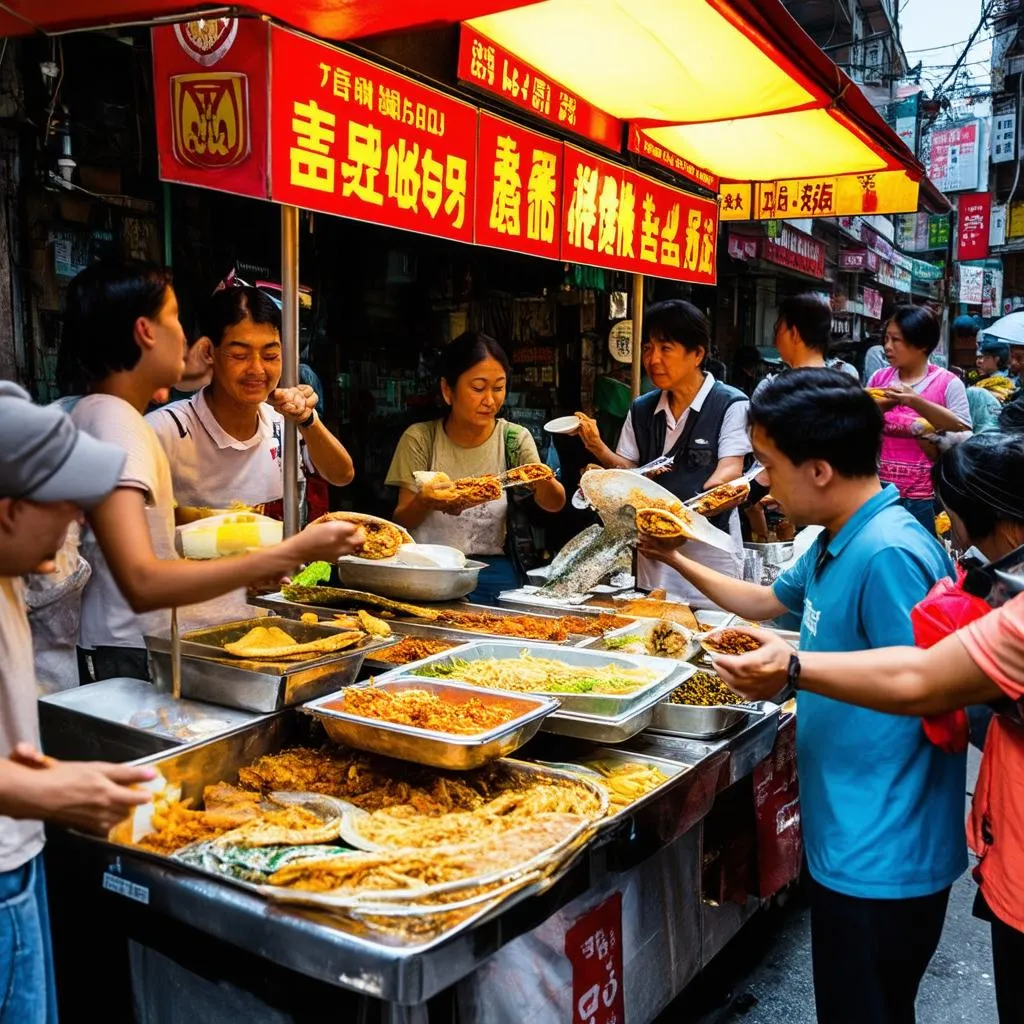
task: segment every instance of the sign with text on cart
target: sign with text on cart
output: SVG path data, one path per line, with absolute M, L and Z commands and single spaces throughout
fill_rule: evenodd
M 670 187 L 626 168 L 565 145 L 561 259 L 582 264 L 709 285 L 716 283 L 716 254 L 718 227 L 716 202 Z
M 581 917 L 566 931 L 564 950 L 572 969 L 573 1024 L 625 1024 L 624 976 L 622 940 L 622 894 L 616 893 Z

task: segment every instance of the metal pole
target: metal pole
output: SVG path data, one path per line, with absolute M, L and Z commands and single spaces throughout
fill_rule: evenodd
M 632 373 L 631 382 L 633 398 L 639 397 L 641 392 L 642 370 L 641 352 L 642 346 L 643 315 L 644 299 L 644 276 L 638 273 L 633 274 L 632 311 Z
M 281 210 L 282 338 L 282 366 L 281 387 L 294 387 L 299 381 L 299 211 L 297 207 L 284 205 Z M 295 535 L 299 527 L 298 462 L 298 430 L 295 424 L 286 420 L 284 425 L 283 450 L 283 499 L 284 537 Z

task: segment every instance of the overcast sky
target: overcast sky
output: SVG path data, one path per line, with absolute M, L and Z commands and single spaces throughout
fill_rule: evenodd
M 923 61 L 922 84 L 933 89 L 942 81 L 963 50 L 968 39 L 979 21 L 982 8 L 988 4 L 977 0 L 898 0 L 900 7 L 901 38 L 911 67 Z M 988 82 L 991 47 L 989 40 L 991 29 L 986 27 L 980 31 L 965 61 L 966 70 L 978 84 Z

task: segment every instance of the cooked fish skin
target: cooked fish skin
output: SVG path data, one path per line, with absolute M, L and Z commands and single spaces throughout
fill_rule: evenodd
M 367 606 L 409 617 L 423 618 L 432 620 L 438 618 L 440 611 L 420 606 L 396 601 L 366 592 L 332 587 L 298 587 L 291 585 L 284 585 L 281 592 L 285 599 L 301 604 L 330 608 Z

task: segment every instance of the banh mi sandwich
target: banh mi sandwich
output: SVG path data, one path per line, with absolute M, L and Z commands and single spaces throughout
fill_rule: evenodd
M 503 491 L 501 483 L 498 477 L 490 475 L 462 478 L 453 481 L 448 475 L 442 472 L 415 472 L 414 481 L 423 496 L 434 500 L 456 504 L 462 504 L 466 507 L 495 500 L 501 497 Z
M 697 502 L 690 507 L 697 513 L 704 516 L 714 515 L 725 506 L 734 504 L 738 499 L 744 499 L 750 494 L 750 484 L 745 480 L 738 483 L 724 483 L 714 488 L 706 494 Z
M 319 523 L 337 521 L 349 522 L 362 528 L 366 536 L 366 541 L 357 556 L 367 559 L 376 560 L 392 557 L 397 554 L 403 543 L 412 543 L 412 538 L 407 532 L 397 525 L 376 517 L 358 513 L 341 511 L 328 513 L 314 522 Z
M 635 517 L 636 527 L 639 532 L 658 539 L 684 539 L 691 535 L 682 520 L 671 512 L 655 508 L 644 508 L 637 511 Z
M 539 463 L 528 463 L 509 470 L 504 474 L 504 480 L 508 484 L 531 483 L 554 477 L 554 472 L 549 466 Z

